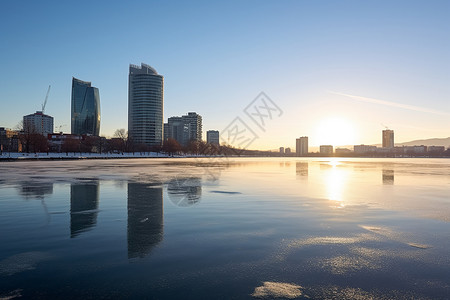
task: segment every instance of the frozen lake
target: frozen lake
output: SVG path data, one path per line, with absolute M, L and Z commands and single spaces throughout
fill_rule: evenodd
M 0 163 L 0 299 L 31 298 L 57 298 L 232 299 L 285 298 L 294 299 L 449 299 L 450 292 L 450 159 L 240 158 L 162 159 L 91 160 L 75 161 L 21 161 Z

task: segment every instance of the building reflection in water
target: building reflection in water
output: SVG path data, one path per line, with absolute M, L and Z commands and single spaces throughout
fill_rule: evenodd
M 53 182 L 26 181 L 19 183 L 19 193 L 23 198 L 27 199 L 40 199 L 45 215 L 46 221 L 46 225 L 50 224 L 50 219 L 51 219 L 49 211 L 45 201 L 45 197 L 49 195 L 53 194 Z
M 297 162 L 296 165 L 296 172 L 297 178 L 306 179 L 308 178 L 309 165 L 308 162 Z
M 394 170 L 392 169 L 387 169 L 383 168 L 382 171 L 382 179 L 383 185 L 393 185 L 394 183 L 394 175 L 395 177 Z
M 46 195 L 50 195 L 53 194 L 53 183 L 51 182 L 40 182 L 36 181 L 36 182 L 32 181 L 28 182 L 29 181 L 25 181 L 20 183 L 19 194 L 26 199 L 33 198 L 40 199 L 44 199 Z
M 95 180 L 88 183 L 77 183 L 71 184 L 70 197 L 70 223 L 71 239 L 77 236 L 81 233 L 89 230 L 96 226 L 97 220 L 99 200 L 99 182 Z
M 144 258 L 163 238 L 163 193 L 162 184 L 156 184 L 128 182 L 128 225 L 127 229 L 128 249 L 128 258 Z
M 173 203 L 178 206 L 185 207 L 190 206 L 196 204 L 201 201 L 202 187 L 201 178 L 195 177 L 188 177 L 186 178 L 176 178 L 169 181 L 167 188 L 169 197 L 172 202 Z

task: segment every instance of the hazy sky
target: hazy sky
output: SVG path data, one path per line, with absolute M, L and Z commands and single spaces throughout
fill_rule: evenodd
M 380 143 L 383 126 L 394 129 L 397 142 L 425 138 L 450 136 L 450 1 L 409 1 L 223 1 L 217 4 L 210 1 L 37 1 L 5 1 L 0 8 L 0 127 L 14 127 L 24 115 L 40 110 L 48 85 L 52 85 L 46 112 L 55 118 L 55 127 L 63 125 L 62 130 L 70 133 L 71 76 L 87 81 L 99 88 L 101 103 L 101 134 L 110 137 L 117 128 L 127 128 L 128 66 L 143 62 L 152 66 L 165 77 L 164 104 L 164 119 L 194 110 L 202 115 L 204 130 L 223 129 L 239 115 L 260 137 L 249 148 L 272 149 L 281 146 L 294 147 L 296 137 L 308 135 L 311 145 L 330 144 Z M 267 130 L 263 132 L 247 119 L 243 110 L 263 90 L 283 111 L 282 116 L 266 123 Z

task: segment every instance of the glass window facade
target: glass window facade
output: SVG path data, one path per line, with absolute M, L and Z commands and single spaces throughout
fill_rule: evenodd
M 163 76 L 159 75 L 153 68 L 145 64 L 141 64 L 141 66 L 130 65 L 129 82 L 129 99 L 128 122 L 128 129 L 129 135 L 136 144 L 145 144 L 150 146 L 161 145 L 163 140 Z
M 98 88 L 91 86 L 91 82 L 87 82 L 74 78 L 72 79 L 71 121 L 71 134 L 85 134 L 99 136 L 100 126 L 100 100 Z

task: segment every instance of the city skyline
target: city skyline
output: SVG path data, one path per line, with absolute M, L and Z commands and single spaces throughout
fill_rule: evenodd
M 450 105 L 447 99 L 450 89 L 446 83 L 449 79 L 449 43 L 446 37 L 450 24 L 445 14 L 450 4 L 444 1 L 422 2 L 336 3 L 325 1 L 323 5 L 301 2 L 247 2 L 240 5 L 240 12 L 235 11 L 233 4 L 205 4 L 199 10 L 182 3 L 172 4 L 141 3 L 137 5 L 114 4 L 98 16 L 92 12 L 85 15 L 81 26 L 78 17 L 66 16 L 68 6 L 64 4 L 53 5 L 44 1 L 38 4 L 29 3 L 26 11 L 17 3 L 7 3 L 2 13 L 2 29 L 10 22 L 17 25 L 13 30 L 3 30 L 5 45 L 15 45 L 2 50 L 5 55 L 0 60 L 7 72 L 1 72 L 0 100 L 15 104 L 0 111 L 1 126 L 14 128 L 23 116 L 40 109 L 48 84 L 53 85 L 45 113 L 55 118 L 55 127 L 63 126 L 61 131 L 70 132 L 70 77 L 89 78 L 102 92 L 102 123 L 100 135 L 111 136 L 117 128 L 127 128 L 127 67 L 131 62 L 147 62 L 165 76 L 164 120 L 183 111 L 196 111 L 204 117 L 204 129 L 222 130 L 263 90 L 284 112 L 283 116 L 270 124 L 265 132 L 257 131 L 259 138 L 249 147 L 253 149 L 277 149 L 281 146 L 294 148 L 295 138 L 304 135 L 309 137 L 309 146 L 367 144 L 380 144 L 379 132 L 385 125 L 395 130 L 397 142 L 428 138 L 448 137 Z M 97 33 L 75 44 L 69 42 L 71 35 L 81 29 Z M 22 75 L 24 69 L 33 69 L 36 76 L 28 78 Z M 155 14 L 153 19 L 141 18 L 148 10 Z M 225 25 L 229 19 L 233 19 L 232 26 Z M 272 17 L 259 22 L 264 15 Z M 149 41 L 142 40 L 142 36 L 149 37 Z

